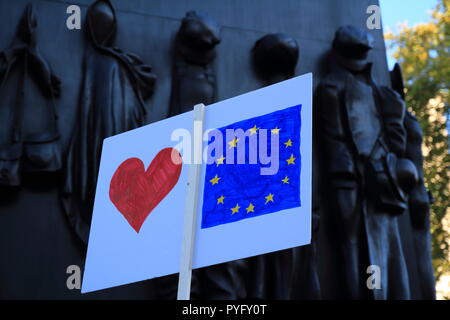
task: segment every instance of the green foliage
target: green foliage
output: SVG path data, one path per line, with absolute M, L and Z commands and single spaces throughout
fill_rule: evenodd
M 433 263 L 437 280 L 442 275 L 450 272 L 449 251 L 450 243 L 449 239 L 450 213 L 450 166 L 449 139 L 446 127 L 446 118 L 449 114 L 450 50 L 450 0 L 441 0 L 431 14 L 431 21 L 425 24 L 416 25 L 412 27 L 402 26 L 397 34 L 388 33 L 385 38 L 390 41 L 390 47 L 397 49 L 394 55 L 402 67 L 405 84 L 407 106 L 418 118 L 422 127 L 424 135 L 424 145 L 423 143 L 425 181 L 435 200 L 431 208 L 431 224 L 433 255 Z

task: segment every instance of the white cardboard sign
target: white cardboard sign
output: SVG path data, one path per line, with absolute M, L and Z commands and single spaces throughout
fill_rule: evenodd
M 307 74 L 207 106 L 205 110 L 204 128 L 225 133 L 227 129 L 241 128 L 248 133 L 247 138 L 223 138 L 223 148 L 217 151 L 211 163 L 202 163 L 201 172 L 193 268 L 197 268 L 308 244 L 311 237 L 311 169 L 312 147 L 312 74 Z M 179 272 L 189 163 L 185 150 L 179 150 L 183 159 L 179 165 L 167 163 L 170 148 L 179 149 L 180 139 L 176 140 L 178 129 L 193 133 L 193 112 L 188 112 L 104 140 L 82 287 L 84 293 L 149 279 Z M 229 164 L 226 153 L 253 136 L 258 137 L 258 142 L 268 141 L 270 155 L 278 157 L 278 164 L 264 162 L 267 158 L 258 154 L 257 163 L 248 164 L 250 155 L 245 156 L 243 164 Z M 270 168 L 278 170 L 261 176 L 261 168 Z M 208 150 L 211 140 L 204 142 L 204 149 Z M 272 136 L 278 139 L 278 145 L 271 143 Z

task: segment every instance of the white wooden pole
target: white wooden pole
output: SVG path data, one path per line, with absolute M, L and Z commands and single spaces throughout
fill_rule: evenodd
M 196 220 L 198 205 L 198 195 L 199 191 L 202 156 L 203 134 L 205 106 L 201 104 L 194 106 L 194 115 L 193 136 L 191 158 L 194 162 L 189 165 L 189 170 L 187 190 L 187 196 L 185 206 L 185 210 L 182 247 L 180 263 L 180 267 L 177 298 L 179 300 L 190 300 L 192 269 L 192 264 L 195 242 Z

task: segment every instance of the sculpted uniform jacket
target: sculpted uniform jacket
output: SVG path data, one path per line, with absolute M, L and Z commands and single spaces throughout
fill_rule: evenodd
M 395 159 L 404 155 L 406 144 L 406 132 L 404 128 L 405 107 L 401 97 L 392 90 L 386 87 L 378 87 L 371 78 L 371 63 L 361 72 L 353 74 L 336 63 L 320 85 L 317 91 L 318 95 L 317 116 L 320 140 L 319 147 L 325 161 L 326 175 L 333 187 L 344 188 L 355 188 L 359 177 L 367 176 L 367 167 L 393 178 L 394 184 L 383 186 L 390 189 L 391 193 L 386 193 L 382 190 L 374 190 L 382 192 L 378 201 L 390 204 L 392 208 L 405 208 L 405 198 L 396 195 L 402 192 L 395 180 Z
M 355 160 L 356 148 L 351 138 L 352 133 L 348 124 L 348 114 L 345 106 L 350 102 L 346 101 L 347 85 L 348 78 L 352 77 L 351 73 L 340 67 L 333 65 L 330 73 L 321 82 L 317 90 L 317 104 L 316 111 L 319 134 L 320 135 L 319 152 L 325 161 L 326 175 L 334 187 L 352 188 L 356 186 L 355 184 L 357 176 L 355 165 Z
M 376 299 L 409 299 L 409 281 L 401 243 L 396 214 L 403 211 L 406 206 L 404 199 L 397 198 L 398 186 L 392 184 L 395 173 L 396 156 L 400 156 L 404 153 L 406 137 L 403 124 L 404 116 L 404 104 L 400 104 L 400 98 L 389 89 L 378 87 L 372 80 L 370 72 L 370 64 L 361 72 L 351 73 L 336 63 L 318 88 L 318 105 L 316 110 L 320 137 L 319 150 L 323 163 L 326 187 L 331 188 L 328 192 L 332 200 L 330 216 L 337 225 L 341 239 L 352 242 L 358 239 L 358 230 L 363 227 L 368 248 L 367 257 L 360 257 L 361 262 L 368 259 L 368 263 L 378 265 L 384 271 L 381 282 L 382 290 L 377 290 L 369 293 Z M 378 208 L 378 204 L 383 204 L 383 209 Z

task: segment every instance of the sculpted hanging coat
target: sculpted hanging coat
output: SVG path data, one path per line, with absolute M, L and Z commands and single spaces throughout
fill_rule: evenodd
M 75 130 L 68 152 L 62 198 L 64 208 L 71 224 L 82 241 L 87 244 L 89 230 L 103 140 L 110 136 L 136 128 L 144 124 L 145 117 L 144 99 L 149 98 L 153 92 L 155 78 L 149 66 L 143 65 L 141 60 L 133 54 L 125 53 L 119 49 L 111 47 L 116 33 L 116 19 L 114 10 L 109 1 L 105 0 L 99 0 L 88 9 L 86 29 L 90 40 L 85 53 L 83 69 L 83 77 L 78 107 L 78 119 L 75 125 Z

